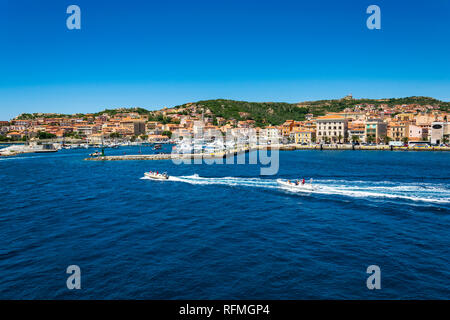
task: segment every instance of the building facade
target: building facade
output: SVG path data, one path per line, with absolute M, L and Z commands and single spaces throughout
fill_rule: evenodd
M 347 141 L 348 120 L 342 116 L 338 115 L 328 115 L 326 116 L 318 117 L 316 120 L 316 133 L 317 141 L 324 143 L 330 142 L 335 143 L 341 143 Z

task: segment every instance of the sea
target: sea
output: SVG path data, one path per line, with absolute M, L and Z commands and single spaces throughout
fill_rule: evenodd
M 30 154 L 0 158 L 0 299 L 450 299 L 450 152 L 297 150 L 279 152 L 279 169 L 276 175 L 260 176 L 261 164 L 177 164 L 170 160 L 152 161 L 84 161 L 95 149 L 79 149 L 47 154 Z M 300 179 L 312 180 L 318 191 L 302 192 L 279 186 L 277 179 Z M 171 152 L 169 145 L 155 152 L 151 147 L 125 147 L 104 150 L 107 155 Z M 69 289 L 67 268 L 74 265 L 80 268 L 80 289 Z M 372 274 L 370 266 L 379 267 L 380 288 L 369 289 L 367 283 Z M 167 172 L 171 177 L 166 181 L 154 181 L 144 177 L 146 171 Z

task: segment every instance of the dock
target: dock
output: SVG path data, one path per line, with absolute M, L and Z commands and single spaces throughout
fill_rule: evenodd
M 284 151 L 305 150 L 361 150 L 384 151 L 450 151 L 450 147 L 431 147 L 427 148 L 421 147 L 399 147 L 384 145 L 369 146 L 359 145 L 338 144 L 334 145 L 305 145 L 290 144 L 286 145 L 259 146 L 247 147 L 243 147 L 238 149 L 234 149 L 226 152 L 210 153 L 178 154 L 173 154 L 123 155 L 99 156 L 86 158 L 87 161 L 113 161 L 136 160 L 172 160 L 195 159 L 207 159 L 224 158 L 240 154 L 263 149 Z

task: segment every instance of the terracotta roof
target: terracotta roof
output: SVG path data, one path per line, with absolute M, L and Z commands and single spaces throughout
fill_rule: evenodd
M 339 115 L 324 115 L 326 116 L 322 116 L 315 119 L 318 120 L 331 120 L 335 119 L 337 120 L 346 119 L 343 116 Z

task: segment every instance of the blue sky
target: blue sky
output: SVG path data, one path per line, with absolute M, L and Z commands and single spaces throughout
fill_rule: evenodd
M 315 99 L 338 98 L 350 93 L 357 97 L 375 98 L 424 95 L 450 101 L 450 2 L 446 0 L 416 1 L 361 1 L 215 0 L 114 1 L 82 0 L 62 1 L 0 0 L 0 119 L 7 120 L 23 112 L 56 112 L 69 113 L 98 111 L 105 108 L 138 106 L 153 109 L 204 99 L 223 98 L 257 101 L 278 101 L 295 102 Z M 81 30 L 67 30 L 66 25 L 66 7 L 76 3 L 81 9 Z M 369 30 L 366 26 L 366 7 L 376 3 L 381 9 L 381 30 Z

